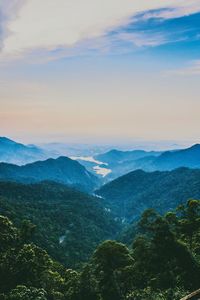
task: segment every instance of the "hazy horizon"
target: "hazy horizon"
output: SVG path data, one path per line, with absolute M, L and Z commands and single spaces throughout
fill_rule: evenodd
M 134 140 L 133 139 L 127 140 L 122 139 L 120 140 L 106 140 L 76 139 L 65 138 L 58 140 L 54 139 L 40 140 L 37 137 L 33 140 L 29 135 L 28 139 L 17 136 L 6 136 L 2 134 L 0 138 L 4 137 L 25 145 L 34 145 L 43 148 L 48 147 L 46 148 L 52 147 L 58 150 L 64 146 L 69 147 L 80 148 L 84 149 L 88 149 L 102 148 L 102 152 L 112 149 L 125 150 L 139 150 L 139 149 L 148 151 L 155 150 L 169 150 L 187 148 L 200 143 L 200 140 L 144 140 L 140 139 Z

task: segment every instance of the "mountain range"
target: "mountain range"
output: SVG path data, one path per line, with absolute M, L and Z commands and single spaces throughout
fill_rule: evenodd
M 114 149 L 104 153 L 100 153 L 93 156 L 83 156 L 77 155 L 77 149 L 71 147 L 69 151 L 70 156 L 76 156 L 75 159 L 91 173 L 100 178 L 103 183 L 110 181 L 135 170 L 140 169 L 151 172 L 158 170 L 162 171 L 171 170 L 181 167 L 196 168 L 200 168 L 200 145 L 197 144 L 185 149 L 166 151 L 147 151 L 141 150 L 123 151 Z M 43 148 L 33 145 L 25 145 L 14 141 L 5 137 L 0 137 L 0 162 L 3 162 L 18 165 L 23 165 L 32 163 L 38 161 L 45 160 L 49 158 L 57 158 L 60 156 L 65 156 L 68 151 L 68 149 L 64 146 L 56 151 L 57 144 L 55 144 L 53 149 L 47 145 Z M 86 147 L 84 147 L 83 155 L 84 155 Z M 102 147 L 100 147 L 98 151 L 102 151 Z M 94 152 L 98 152 L 97 147 Z M 81 155 L 81 148 L 79 152 Z

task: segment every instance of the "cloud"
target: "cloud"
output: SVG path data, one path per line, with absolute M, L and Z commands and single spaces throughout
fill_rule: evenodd
M 15 19 L 17 15 L 18 11 L 23 4 L 25 3 L 24 0 L 8 0 L 5 2 L 2 0 L 0 4 L 0 50 L 3 46 L 3 43 L 6 38 L 7 38 L 9 34 L 8 23 Z
M 175 13 L 184 14 L 194 12 L 200 9 L 200 0 L 190 1 L 190 5 L 187 0 L 122 0 L 52 0 L 3 0 L 0 8 L 1 14 L 5 16 L 2 27 L 3 33 L 2 52 L 1 56 L 3 59 L 13 57 L 19 57 L 25 54 L 29 54 L 33 51 L 46 53 L 47 51 L 50 55 L 58 55 L 54 51 L 61 49 L 62 56 L 65 51 L 72 53 L 72 49 L 84 43 L 92 48 L 92 41 L 102 44 L 102 39 L 104 44 L 109 42 L 105 37 L 113 29 L 127 25 L 131 21 L 133 16 L 139 13 L 151 10 L 159 9 L 165 7 L 173 10 L 162 11 L 162 17 L 166 18 Z M 152 46 L 159 42 L 164 42 L 164 38 L 160 36 L 157 41 L 152 37 L 149 38 L 145 37 L 147 41 L 146 45 Z M 137 46 L 144 45 L 143 36 L 136 34 L 131 36 Z M 127 39 L 128 35 L 123 35 L 121 39 Z M 97 42 L 99 37 L 101 42 Z M 84 50 L 81 46 L 79 50 Z

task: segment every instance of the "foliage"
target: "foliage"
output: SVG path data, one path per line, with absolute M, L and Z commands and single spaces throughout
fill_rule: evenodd
M 114 237 L 117 232 L 120 228 L 118 223 L 114 219 L 110 213 L 105 211 L 101 205 L 99 199 L 80 192 L 63 185 L 50 182 L 45 182 L 38 184 L 32 184 L 26 185 L 15 183 L 6 183 L 0 182 L 0 213 L 5 216 L 9 217 L 20 229 L 21 238 L 23 242 L 28 243 L 32 241 L 39 246 L 45 249 L 55 259 L 63 263 L 68 267 L 79 267 L 81 263 L 88 260 L 97 245 L 105 239 Z
M 10 292 L 7 298 L 7 300 L 47 300 L 46 296 L 47 294 L 45 290 L 41 289 L 34 288 L 30 287 L 29 288 L 25 286 L 18 286 Z

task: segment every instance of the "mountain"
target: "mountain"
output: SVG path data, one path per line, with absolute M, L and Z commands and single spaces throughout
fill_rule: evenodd
M 114 149 L 105 153 L 98 155 L 94 157 L 97 161 L 101 162 L 101 164 L 109 170 L 112 170 L 108 174 L 105 179 L 108 181 L 114 179 L 127 173 L 134 170 L 138 169 L 138 166 L 140 166 L 139 161 L 148 158 L 154 158 L 160 155 L 163 152 L 151 151 L 138 150 L 128 151 L 122 151 Z
M 60 157 L 56 159 L 48 159 L 44 161 L 40 161 L 22 166 L 4 163 L 0 163 L 0 180 L 3 181 L 8 180 L 20 182 L 24 183 L 41 182 L 39 181 L 49 180 L 69 185 L 74 186 L 83 190 L 87 191 L 91 191 L 98 186 L 99 182 L 98 178 L 92 174 L 76 161 L 70 159 L 66 157 Z
M 128 161 L 135 160 L 148 156 L 158 156 L 161 152 L 152 151 L 148 152 L 143 150 L 123 151 L 122 151 L 114 149 L 102 154 L 100 154 L 96 156 L 95 155 L 95 159 L 108 164 L 109 166 L 117 164 Z
M 20 165 L 32 162 L 39 160 L 45 159 L 47 158 L 47 154 L 41 149 L 33 145 L 29 145 L 27 146 L 20 143 L 18 143 L 5 137 L 0 137 L 0 161 L 3 162 L 11 163 L 15 164 Z
M 99 198 L 93 197 L 75 190 L 64 185 L 51 182 L 45 182 L 37 184 L 23 184 L 8 182 L 0 182 L 0 214 L 8 217 L 18 226 L 23 228 L 23 232 L 29 232 L 32 226 L 28 223 L 22 220 L 29 220 L 32 224 L 36 225 L 35 232 L 31 240 L 48 251 L 54 258 L 63 263 L 68 267 L 76 267 L 82 262 L 88 259 L 98 244 L 105 239 L 113 238 L 119 229 L 119 224 L 113 219 L 111 214 L 104 209 Z
M 200 168 L 200 145 L 198 144 L 197 144 L 185 149 L 178 150 L 168 151 L 162 153 L 158 156 L 154 157 L 155 156 L 149 156 L 135 160 L 131 166 L 131 161 L 130 163 L 130 167 L 132 167 L 132 170 L 141 169 L 147 171 L 154 171 L 158 170 L 162 171 L 171 170 L 182 167 L 186 167 L 195 169 L 196 168 Z
M 141 170 L 134 171 L 115 180 L 103 186 L 95 192 L 98 196 L 102 197 L 102 201 L 106 208 L 110 210 L 120 218 L 130 221 L 140 216 L 145 209 L 152 208 L 157 209 L 160 213 L 164 213 L 168 210 L 172 210 L 180 204 L 185 203 L 189 198 L 200 199 L 200 170 L 196 170 L 184 168 L 162 172 L 158 171 L 154 172 L 145 172 Z
M 200 168 L 200 144 L 196 144 L 189 148 L 177 151 L 170 151 L 162 153 L 159 157 L 155 158 L 152 165 L 153 168 L 159 170 L 171 170 L 180 167 L 196 168 Z

